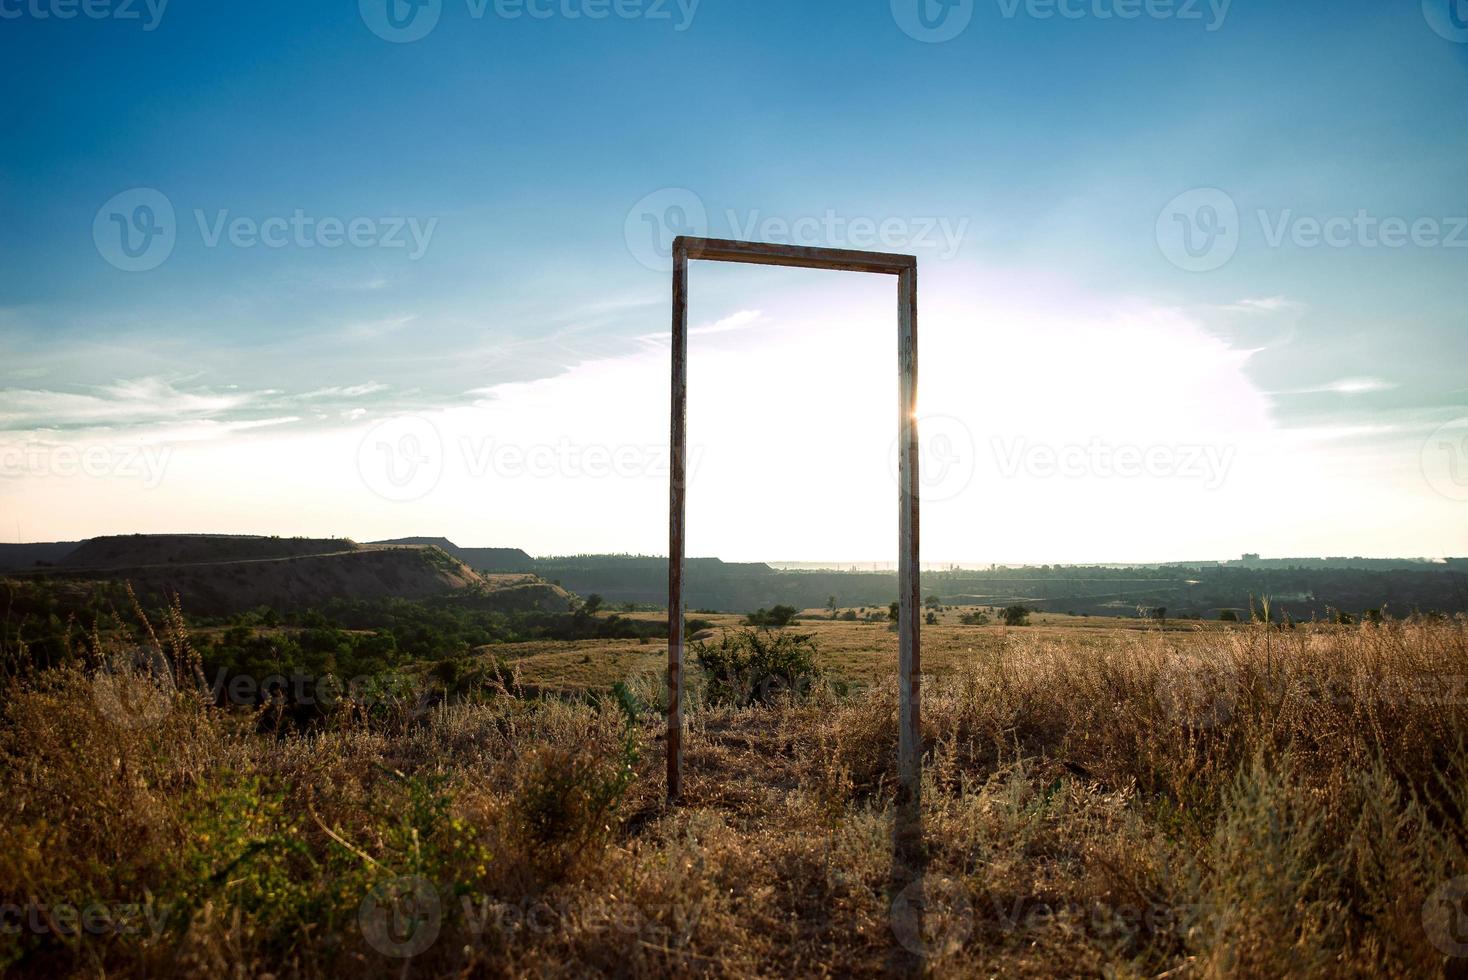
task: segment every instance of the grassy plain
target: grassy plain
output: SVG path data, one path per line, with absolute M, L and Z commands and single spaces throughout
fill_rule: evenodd
M 821 645 L 823 666 L 869 680 L 845 697 L 820 684 L 806 698 L 741 709 L 697 706 L 689 715 L 686 798 L 673 808 L 663 802 L 662 720 L 654 709 L 632 716 L 614 698 L 530 698 L 508 691 L 462 702 L 346 706 L 315 730 L 275 730 L 264 713 L 217 710 L 189 688 L 190 639 L 179 623 L 160 629 L 168 680 L 75 665 L 8 682 L 0 727 L 0 963 L 11 976 L 804 976 L 1411 977 L 1462 975 L 1468 939 L 1461 928 L 1468 889 L 1468 623 L 1427 621 L 1356 627 L 1163 628 L 1056 620 L 1025 628 L 936 626 L 925 631 L 923 876 L 915 886 L 893 862 L 895 697 L 890 678 L 895 639 L 884 624 L 800 623 Z M 665 651 L 657 641 L 500 646 L 528 684 L 596 688 L 630 673 L 655 680 Z
M 1033 614 L 1030 626 L 1009 628 L 1002 625 L 970 626 L 959 623 L 960 610 L 937 613 L 939 623 L 922 627 L 923 673 L 934 675 L 948 674 L 1003 650 L 1015 638 L 1023 636 L 1035 641 L 1062 643 L 1077 650 L 1109 642 L 1117 636 L 1138 632 L 1192 635 L 1213 633 L 1228 629 L 1226 624 L 1177 621 L 1161 625 L 1147 620 L 1072 616 L 1061 614 Z M 503 658 L 519 669 L 526 684 L 572 691 L 607 687 L 619 681 L 660 678 L 667 664 L 667 641 L 653 639 L 648 642 L 593 640 L 573 642 L 541 641 L 483 647 L 482 654 Z M 817 647 L 816 666 L 860 687 L 890 680 L 896 673 L 898 636 L 888 620 L 848 622 L 816 610 L 808 610 L 789 629 L 813 636 Z M 713 632 L 741 629 L 745 617 L 725 614 L 691 614 L 693 618 L 711 622 Z M 630 619 L 663 619 L 663 613 L 627 613 Z M 690 653 L 690 669 L 697 671 Z

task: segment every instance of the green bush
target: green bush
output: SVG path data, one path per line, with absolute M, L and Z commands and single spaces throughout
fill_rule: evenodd
M 717 644 L 702 642 L 693 646 L 696 661 L 702 670 L 707 684 L 705 698 L 711 704 L 728 704 L 744 706 L 767 702 L 782 694 L 806 695 L 816 677 L 814 658 L 816 647 L 810 635 L 748 629 L 731 633 L 726 631 Z
M 747 615 L 747 622 L 750 626 L 774 628 L 783 628 L 793 622 L 799 610 L 794 607 L 786 605 L 777 605 L 768 610 L 762 608 Z
M 1014 627 L 1025 626 L 1029 625 L 1030 610 L 1024 605 L 1017 604 L 1006 607 L 1001 614 L 1005 625 Z
M 610 756 L 592 743 L 539 746 L 525 757 L 511 805 L 515 821 L 541 876 L 554 880 L 567 872 L 587 848 L 609 839 L 618 821 L 617 812 L 635 779 L 640 753 L 638 722 L 641 708 L 624 684 L 615 685 L 609 699 L 619 709 L 624 722 L 620 749 Z

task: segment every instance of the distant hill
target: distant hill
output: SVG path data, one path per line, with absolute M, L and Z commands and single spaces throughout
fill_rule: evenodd
M 945 604 L 1002 606 L 1021 603 L 1037 609 L 1098 615 L 1136 615 L 1138 608 L 1167 609 L 1172 616 L 1216 618 L 1223 609 L 1248 611 L 1251 600 L 1269 596 L 1274 609 L 1300 619 L 1331 617 L 1335 610 L 1355 614 L 1380 607 L 1404 614 L 1416 610 L 1451 613 L 1468 611 L 1468 560 L 1439 561 L 1339 559 L 1295 560 L 1273 563 L 1233 562 L 1186 566 L 1019 566 L 984 569 L 925 570 L 921 577 L 922 596 L 936 595 Z M 684 595 L 688 608 L 740 613 L 778 604 L 821 609 L 833 595 L 842 607 L 884 607 L 898 595 L 895 572 L 783 571 L 761 564 L 740 564 L 692 558 L 687 561 Z M 604 555 L 537 559 L 536 573 L 581 595 L 599 594 L 609 603 L 663 604 L 667 596 L 667 559 L 653 556 Z
M 88 540 L 65 558 L 66 567 L 89 568 L 136 567 L 160 564 L 184 564 L 275 559 L 357 551 L 361 546 L 348 539 L 289 538 L 227 535 L 138 534 L 99 537 Z
M 535 570 L 535 561 L 523 550 L 515 548 L 463 548 L 444 537 L 410 537 L 373 542 L 378 545 L 404 545 L 437 547 L 475 569 L 490 572 L 529 572 Z
M 29 569 L 42 565 L 52 565 L 60 563 L 83 542 L 72 541 L 23 544 L 0 544 L 0 571 L 7 571 Z
M 308 539 L 227 535 L 124 535 L 97 538 L 68 547 L 63 564 L 37 569 L 34 562 L 15 572 L 77 581 L 104 580 L 129 581 L 140 595 L 157 603 L 177 594 L 186 612 L 207 616 L 227 616 L 265 605 L 279 610 L 307 609 L 335 599 L 459 597 L 505 611 L 568 611 L 572 596 L 561 588 L 526 574 L 481 574 L 439 546 L 421 544 L 361 545 L 348 539 Z M 44 552 L 16 552 L 19 560 Z M 9 546 L 34 549 L 40 546 Z
M 533 559 L 516 548 L 462 548 L 445 538 L 415 537 L 363 545 L 345 538 L 296 538 L 174 534 L 106 536 L 79 543 L 0 544 L 0 571 L 15 576 L 132 581 L 139 590 L 161 597 L 177 590 L 191 612 L 221 616 L 263 605 L 300 608 L 336 598 L 464 596 L 502 610 L 568 609 L 572 595 L 600 594 L 609 605 L 662 605 L 667 597 L 667 558 L 641 555 L 582 555 Z M 992 566 L 987 569 L 924 569 L 921 584 L 923 596 L 935 595 L 944 604 L 1003 606 L 1019 602 L 1037 609 L 1098 615 L 1135 615 L 1138 608 L 1167 609 L 1170 616 L 1215 618 L 1225 609 L 1248 614 L 1251 601 L 1269 596 L 1272 607 L 1297 619 L 1326 618 L 1384 608 L 1401 615 L 1415 610 L 1451 613 L 1468 611 L 1468 559 L 1261 559 L 1250 555 L 1247 559 L 1193 564 Z M 778 604 L 821 609 L 833 595 L 841 607 L 885 607 L 897 594 L 896 574 L 891 571 L 782 570 L 765 564 L 689 558 L 684 593 L 688 608 L 741 613 Z

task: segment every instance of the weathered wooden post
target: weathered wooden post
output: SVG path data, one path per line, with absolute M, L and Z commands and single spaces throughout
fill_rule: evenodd
M 687 286 L 688 256 L 680 238 L 675 246 L 673 259 L 672 314 L 671 456 L 669 542 L 669 647 L 668 680 L 667 791 L 668 799 L 675 799 L 682 793 L 683 676 L 685 616 L 683 595 L 685 502 L 686 490 L 686 377 L 687 342 Z
M 915 822 L 919 804 L 921 763 L 920 702 L 921 693 L 919 511 L 920 452 L 917 419 L 917 272 L 915 262 L 899 274 L 898 323 L 899 394 L 899 564 L 899 742 L 898 751 L 900 787 L 899 808 L 908 807 L 907 818 Z
M 886 274 L 898 277 L 899 463 L 899 733 L 897 750 L 899 766 L 898 846 L 904 852 L 904 839 L 920 834 L 918 815 L 921 760 L 920 713 L 920 654 L 919 438 L 916 414 L 917 384 L 917 262 L 914 256 L 840 249 L 793 246 L 679 236 L 673 246 L 670 518 L 667 776 L 667 798 L 677 800 L 683 789 L 684 602 L 683 580 L 685 556 L 688 261 L 701 260 Z

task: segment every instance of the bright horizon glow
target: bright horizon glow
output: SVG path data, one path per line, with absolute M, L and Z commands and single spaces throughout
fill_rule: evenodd
M 1451 500 L 1425 500 L 1410 471 L 1415 461 L 1381 440 L 1397 428 L 1281 427 L 1246 368 L 1256 352 L 1231 348 L 1207 324 L 1231 312 L 1169 309 L 966 269 L 928 275 L 920 315 L 920 420 L 924 442 L 924 562 L 973 564 L 1133 562 L 1227 559 L 1258 549 L 1276 556 L 1449 556 L 1439 541 L 1406 537 L 1397 522 L 1361 526 L 1355 515 L 1363 499 L 1379 514 L 1411 512 L 1446 525 L 1459 516 Z M 167 456 L 162 482 L 150 489 L 146 479 L 34 477 L 11 489 L 8 511 L 20 523 L 48 521 L 55 539 L 128 532 L 218 532 L 378 538 L 443 535 L 464 546 L 511 546 L 537 554 L 666 551 L 668 334 L 648 329 L 626 353 L 585 360 L 546 378 L 488 386 L 462 406 L 414 411 L 439 442 L 420 445 L 442 465 L 438 482 L 393 487 L 383 466 L 401 466 L 395 417 L 346 407 L 304 429 L 293 414 L 244 425 L 145 423 L 118 435 L 85 427 L 66 438 L 81 451 L 101 443 L 120 459 L 135 440 Z M 886 277 L 698 266 L 694 274 L 690 349 L 688 554 L 735 560 L 887 562 L 895 552 L 895 290 Z M 183 391 L 157 381 L 108 391 L 124 416 L 143 417 L 276 400 L 280 393 Z M 96 416 L 99 407 L 80 395 L 70 408 L 79 420 Z M 385 432 L 391 452 L 363 451 L 363 440 Z M 1131 450 L 1143 475 L 1117 474 Z M 732 299 L 757 306 L 698 313 Z M 106 486 L 108 513 L 95 513 L 96 492 Z M 353 393 L 365 399 L 382 386 L 363 382 Z M 338 394 L 320 389 L 297 403 Z

